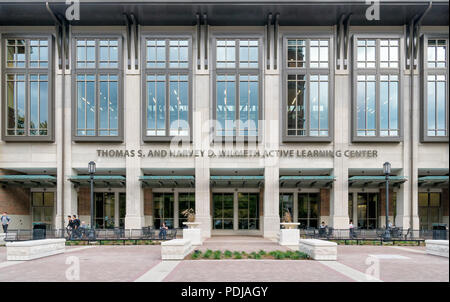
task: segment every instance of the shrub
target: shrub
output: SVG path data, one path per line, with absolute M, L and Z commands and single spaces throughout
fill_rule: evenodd
M 265 256 L 267 254 L 264 250 L 260 250 L 259 253 L 260 256 Z
M 224 252 L 224 257 L 227 258 L 231 258 L 233 255 L 231 251 L 227 250 Z
M 215 259 L 221 259 L 222 252 L 219 250 L 218 250 L 214 252 L 213 257 Z
M 192 255 L 192 259 L 196 259 L 200 258 L 201 254 L 202 254 L 201 251 L 197 250 L 196 249 Z
M 242 256 L 240 252 L 236 251 L 233 253 L 235 259 L 242 259 Z
M 209 249 L 203 254 L 203 258 L 205 258 L 209 259 L 212 255 L 213 252 L 211 252 L 213 251 Z

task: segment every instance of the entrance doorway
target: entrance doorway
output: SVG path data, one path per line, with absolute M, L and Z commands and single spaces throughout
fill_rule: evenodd
M 243 192 L 214 192 L 212 197 L 213 197 L 212 205 L 213 209 L 213 229 L 216 230 L 252 231 L 256 231 L 260 230 L 260 216 L 259 193 L 255 192 L 241 191 Z
M 420 229 L 428 230 L 432 229 L 432 224 L 441 222 L 441 213 L 440 209 L 441 205 L 441 192 L 419 192 L 418 203 L 419 207 L 419 211 Z
M 357 192 L 357 218 L 358 228 L 367 229 L 376 229 L 378 226 L 378 199 L 379 194 L 371 192 Z
M 96 228 L 103 229 L 107 229 L 112 228 L 119 227 L 123 228 L 125 224 L 126 206 L 126 197 L 125 192 L 94 192 L 94 199 L 95 205 L 94 210 L 95 224 Z
M 55 192 L 31 192 L 32 202 L 32 225 L 39 224 L 45 224 L 47 229 L 51 229 L 53 225 L 54 221 L 54 214 Z

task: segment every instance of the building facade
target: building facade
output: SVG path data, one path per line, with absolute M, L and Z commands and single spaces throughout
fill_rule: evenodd
M 164 221 L 169 227 L 181 228 L 186 219 L 181 212 L 194 208 L 204 236 L 238 234 L 277 237 L 281 217 L 288 211 L 301 228 L 316 228 L 322 221 L 336 229 L 347 229 L 350 219 L 360 228 L 379 228 L 385 225 L 385 180 L 383 162 L 392 164 L 389 192 L 389 219 L 397 226 L 414 229 L 430 229 L 434 223 L 448 223 L 449 121 L 448 71 L 449 57 L 448 22 L 448 1 L 390 1 L 368 4 L 363 1 L 200 1 L 178 2 L 138 1 L 129 4 L 118 1 L 81 1 L 79 5 L 56 1 L 26 3 L 0 0 L 1 73 L 0 208 L 12 218 L 10 229 L 31 229 L 36 223 L 46 223 L 48 228 L 63 228 L 69 215 L 76 214 L 89 225 L 90 218 L 90 195 L 88 161 L 96 162 L 94 198 L 95 227 L 139 229 L 145 226 L 158 227 Z

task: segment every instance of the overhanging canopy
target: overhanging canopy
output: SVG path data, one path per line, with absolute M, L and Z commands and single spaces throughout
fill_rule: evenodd
M 350 188 L 351 187 L 379 187 L 385 184 L 386 180 L 385 176 L 351 176 L 348 180 Z M 389 179 L 389 184 L 393 186 L 398 186 L 408 180 L 403 176 L 390 176 Z
M 0 184 L 17 185 L 23 187 L 55 187 L 57 180 L 55 176 L 47 175 L 0 175 Z
M 449 182 L 449 176 L 424 176 L 418 178 L 418 182 L 420 187 L 441 187 L 448 186 Z
M 124 26 L 126 22 L 122 13 L 133 13 L 140 25 L 151 26 L 163 25 L 168 26 L 193 26 L 196 22 L 196 13 L 205 13 L 209 24 L 213 26 L 262 26 L 266 24 L 268 13 L 280 14 L 279 22 L 281 26 L 331 26 L 337 24 L 343 14 L 352 14 L 351 25 L 359 26 L 363 25 L 374 26 L 386 25 L 391 26 L 408 24 L 414 17 L 419 16 L 427 9 L 429 1 L 421 0 L 391 0 L 383 1 L 379 7 L 381 17 L 377 20 L 367 20 L 366 11 L 370 5 L 361 0 L 216 0 L 164 0 L 134 0 L 130 1 L 116 0 L 85 0 L 79 1 L 80 9 L 80 20 L 71 20 L 70 24 L 76 26 L 104 26 L 109 25 Z M 46 1 L 26 0 L 22 1 L 12 0 L 0 0 L 0 25 L 6 26 L 17 25 L 51 26 L 55 23 L 45 5 Z M 422 21 L 422 25 L 448 25 L 448 0 L 433 0 L 433 5 Z M 69 6 L 65 1 L 57 0 L 48 0 L 50 8 L 57 15 L 64 17 Z
M 93 178 L 95 188 L 96 187 L 125 187 L 126 178 L 124 176 L 116 175 L 95 175 Z M 71 182 L 78 186 L 85 186 L 90 185 L 90 176 L 88 175 L 77 175 L 75 176 L 70 176 L 69 179 Z
M 155 176 L 142 176 L 138 179 L 142 182 L 142 186 L 146 187 L 157 188 L 178 188 L 195 187 L 195 180 L 194 176 L 189 176 L 169 175 Z
M 313 187 L 327 187 L 331 186 L 336 177 L 332 176 L 300 176 L 296 175 L 294 176 L 280 176 L 280 188 Z
M 261 187 L 264 182 L 264 176 L 259 176 L 255 175 L 249 176 L 240 176 L 234 175 L 232 176 L 211 176 L 210 179 L 211 186 L 216 187 L 257 187 Z

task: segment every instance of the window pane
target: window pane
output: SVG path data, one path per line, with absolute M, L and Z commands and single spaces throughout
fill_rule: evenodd
M 447 106 L 446 105 L 446 94 L 447 90 L 446 87 L 446 83 L 443 81 L 438 81 L 436 84 L 436 102 L 437 120 L 437 124 L 436 126 L 438 130 L 447 130 L 446 121 Z
M 7 42 L 7 67 L 17 67 L 21 68 L 25 67 L 25 47 L 26 43 L 25 40 L 19 39 L 8 39 Z
M 164 68 L 165 66 L 166 56 L 165 51 L 166 53 L 166 44 L 165 40 L 147 40 L 147 68 Z
M 258 127 L 258 76 L 252 76 L 240 76 L 240 84 L 239 88 L 240 92 L 240 97 L 239 101 L 240 105 L 239 114 L 239 135 L 252 136 L 256 136 Z
M 165 91 L 165 77 L 161 75 L 148 75 L 147 78 L 147 135 L 152 136 L 158 135 L 162 136 L 166 135 L 165 128 L 165 114 L 166 110 Z
M 433 80 L 430 81 L 430 77 L 429 78 L 427 89 L 428 98 L 427 99 L 427 110 L 428 130 L 434 131 L 433 132 L 433 136 L 435 135 L 436 125 L 436 95 L 435 97 L 436 89 L 436 84 L 434 80 L 434 77 L 431 77 Z
M 169 46 L 169 58 L 170 62 L 169 67 L 182 68 L 187 68 L 188 66 L 188 40 L 171 40 Z
M 217 68 L 231 68 L 235 67 L 235 53 L 236 51 L 235 46 L 236 42 L 233 40 L 217 40 L 216 45 L 216 51 L 217 55 L 216 64 Z
M 118 92 L 118 77 L 115 75 L 101 75 L 100 78 L 100 84 L 99 123 L 99 136 L 113 136 L 118 135 L 118 98 L 117 100 Z
M 15 74 L 17 75 L 7 75 L 7 91 L 8 112 L 7 114 L 8 124 L 7 135 L 25 135 L 25 106 L 26 102 L 25 83 L 25 75 Z
M 188 75 L 178 75 L 176 76 L 170 76 L 170 105 L 169 109 L 170 121 L 170 135 L 181 135 L 185 136 L 188 135 L 189 126 L 188 121 Z
M 236 116 L 235 101 L 236 101 L 235 94 L 235 75 L 225 75 L 223 76 L 217 76 L 217 106 L 216 110 L 217 122 L 217 130 L 216 134 L 220 136 L 232 136 L 236 135 L 235 128 L 235 120 Z
M 288 75 L 288 98 L 287 102 L 288 128 L 288 135 L 306 135 L 305 130 L 305 108 L 306 86 L 305 76 L 301 75 Z
M 95 76 L 91 75 L 78 75 L 77 78 L 77 135 L 82 136 L 91 136 L 95 135 L 96 104 L 95 93 Z

